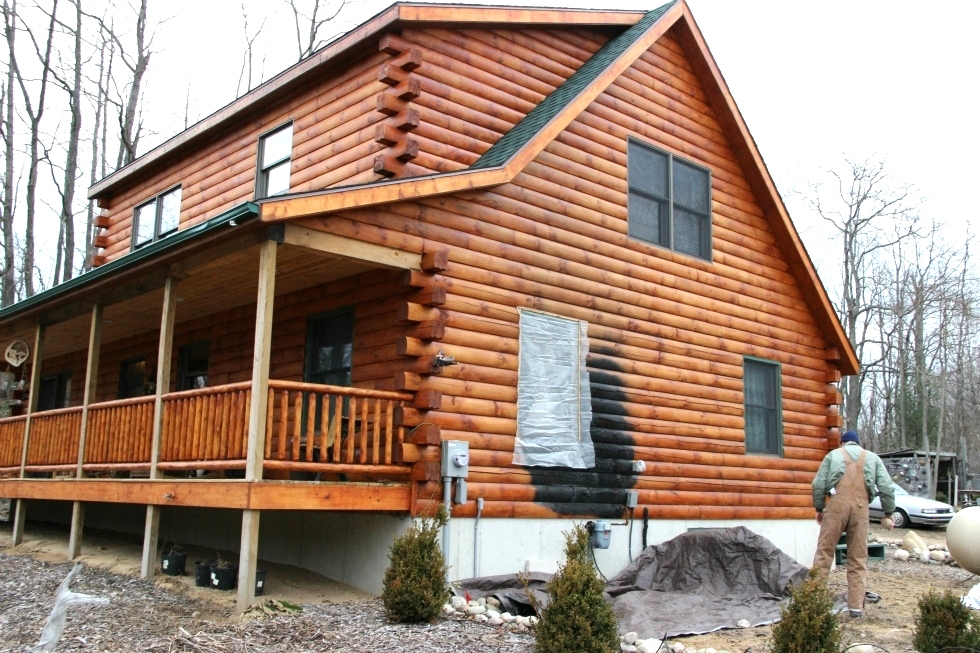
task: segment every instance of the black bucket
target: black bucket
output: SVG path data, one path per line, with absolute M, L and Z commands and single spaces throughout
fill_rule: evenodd
M 236 574 L 236 569 L 232 566 L 224 567 L 220 567 L 216 565 L 212 565 L 210 569 L 211 585 L 212 588 L 222 590 L 231 590 L 235 588 Z
M 264 587 L 266 579 L 267 571 L 266 569 L 258 568 L 256 570 L 255 593 L 254 591 L 255 596 L 263 595 L 264 591 Z
M 177 576 L 184 575 L 187 553 L 171 553 L 161 555 L 161 569 L 163 574 L 173 576 Z
M 211 587 L 211 566 L 216 562 L 212 560 L 195 561 L 195 585 L 198 587 Z

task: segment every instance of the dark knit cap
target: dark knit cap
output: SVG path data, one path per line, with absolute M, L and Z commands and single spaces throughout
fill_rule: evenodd
M 841 437 L 841 443 L 853 442 L 859 444 L 860 440 L 858 434 L 854 430 L 849 430 L 844 433 Z

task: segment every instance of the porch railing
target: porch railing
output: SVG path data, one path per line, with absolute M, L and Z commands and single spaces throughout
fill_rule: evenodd
M 408 467 L 393 462 L 395 444 L 402 441 L 403 429 L 394 425 L 394 410 L 412 398 L 411 394 L 271 380 L 264 447 L 265 467 L 274 476 L 289 472 L 328 472 L 386 477 L 408 475 Z M 163 419 L 158 466 L 161 471 L 222 470 L 244 469 L 246 462 L 251 383 L 244 382 L 163 395 Z M 151 466 L 154 396 L 95 403 L 89 406 L 82 466 L 86 473 L 123 472 L 147 472 Z M 83 412 L 81 406 L 33 413 L 25 472 L 73 473 L 77 468 Z M 11 476 L 20 472 L 26 416 L 0 419 L 0 474 Z

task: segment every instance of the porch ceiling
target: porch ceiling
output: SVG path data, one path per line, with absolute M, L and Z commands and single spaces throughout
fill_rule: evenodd
M 257 295 L 259 248 L 257 243 L 221 255 L 199 256 L 196 260 L 174 266 L 170 269 L 178 279 L 176 320 L 178 324 L 254 303 Z M 276 266 L 276 297 L 365 272 L 377 266 L 367 262 L 287 244 L 278 247 Z M 163 301 L 162 276 L 147 282 L 153 286 L 140 294 L 103 306 L 102 346 L 142 333 L 159 330 Z M 90 312 L 78 312 L 73 316 L 48 326 L 45 333 L 44 357 L 48 358 L 87 349 L 89 332 Z M 1 334 L 0 347 L 5 348 L 12 340 L 21 339 L 33 346 L 34 331 L 32 324 L 22 324 Z

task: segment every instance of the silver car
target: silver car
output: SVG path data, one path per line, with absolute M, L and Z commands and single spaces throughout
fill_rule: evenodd
M 895 521 L 895 527 L 902 528 L 914 524 L 941 526 L 948 524 L 954 515 L 954 510 L 951 505 L 926 498 L 911 495 L 899 486 L 895 486 L 895 492 L 896 510 L 893 516 Z M 880 498 L 876 497 L 869 505 L 870 520 L 880 521 L 883 515 Z

